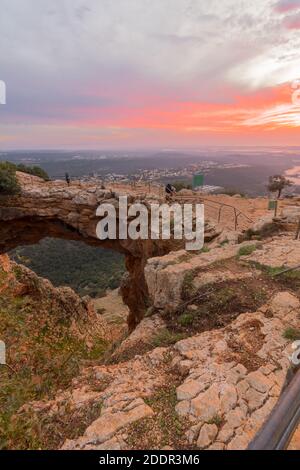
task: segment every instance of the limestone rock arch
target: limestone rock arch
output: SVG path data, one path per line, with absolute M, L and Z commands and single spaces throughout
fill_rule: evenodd
M 129 330 L 133 329 L 143 317 L 148 304 L 148 293 L 144 275 L 144 268 L 148 258 L 165 254 L 170 250 L 169 244 L 160 241 L 142 240 L 99 240 L 96 235 L 96 227 L 99 219 L 96 215 L 97 208 L 103 202 L 114 204 L 118 212 L 118 194 L 109 190 L 102 189 L 95 184 L 74 182 L 70 187 L 63 182 L 45 182 L 39 178 L 18 174 L 21 185 L 21 194 L 16 196 L 0 196 L 0 254 L 4 253 L 20 245 L 33 244 L 46 237 L 58 238 L 81 241 L 87 244 L 115 250 L 125 255 L 128 274 L 121 287 L 122 296 L 130 312 L 128 320 Z M 135 202 L 135 197 L 129 195 L 128 202 Z

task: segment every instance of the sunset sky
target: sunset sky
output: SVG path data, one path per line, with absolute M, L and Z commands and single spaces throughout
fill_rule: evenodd
M 0 149 L 27 148 L 106 148 L 194 147 L 206 145 L 300 145 L 300 93 L 297 101 L 297 78 L 300 86 L 300 0 L 31 0 L 0 0 L 0 80 L 5 81 L 7 88 L 7 105 L 0 105 Z

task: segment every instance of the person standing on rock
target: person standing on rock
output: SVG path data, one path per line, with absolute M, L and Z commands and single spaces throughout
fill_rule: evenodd
M 71 182 L 69 174 L 67 173 L 65 173 L 65 179 L 68 185 L 69 187 Z

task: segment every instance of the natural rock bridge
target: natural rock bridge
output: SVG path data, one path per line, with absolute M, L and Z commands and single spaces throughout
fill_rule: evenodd
M 149 258 L 164 255 L 172 250 L 176 250 L 182 247 L 182 241 L 168 240 L 141 240 L 121 239 L 101 241 L 96 237 L 96 227 L 100 219 L 96 214 L 97 209 L 101 203 L 112 203 L 116 209 L 118 226 L 118 212 L 119 196 L 126 194 L 128 198 L 128 203 L 141 202 L 148 204 L 152 201 L 163 202 L 162 195 L 152 192 L 141 194 L 127 187 L 119 188 L 103 189 L 95 183 L 86 183 L 74 182 L 69 186 L 63 181 L 45 182 L 39 178 L 30 176 L 23 173 L 17 173 L 21 186 L 21 194 L 16 196 L 0 196 L 0 254 L 22 245 L 33 244 L 46 237 L 58 238 L 81 241 L 87 244 L 115 250 L 125 255 L 128 274 L 121 287 L 121 291 L 124 302 L 129 308 L 130 312 L 128 322 L 130 330 L 134 328 L 143 317 L 148 305 L 148 291 L 144 273 L 144 268 Z M 263 207 L 255 208 L 255 200 L 239 201 L 242 206 L 242 210 L 252 217 L 260 214 L 264 211 Z M 216 215 L 211 199 L 205 206 L 205 218 L 214 220 Z M 234 208 L 228 205 L 228 201 L 216 199 L 217 213 L 220 217 L 220 204 L 230 209 Z M 232 215 L 232 210 L 225 214 L 225 228 Z M 245 216 L 242 223 L 249 222 L 249 217 Z M 208 239 L 212 236 L 206 232 Z M 247 228 L 246 225 L 240 228 Z
M 143 316 L 147 305 L 148 294 L 144 276 L 144 267 L 148 258 L 154 256 L 160 256 L 168 252 L 171 247 L 169 242 L 145 240 L 99 240 L 96 235 L 96 226 L 100 219 L 96 215 L 96 210 L 101 203 L 112 203 L 118 210 L 118 194 L 110 190 L 102 189 L 94 184 L 86 183 L 82 184 L 74 182 L 70 187 L 63 182 L 45 182 L 35 177 L 28 176 L 24 174 L 18 174 L 22 189 L 21 194 L 17 196 L 0 196 L 0 255 L 20 245 L 33 244 L 46 237 L 50 237 L 81 241 L 87 244 L 112 249 L 125 255 L 128 274 L 122 285 L 121 290 L 124 302 L 128 305 L 130 312 L 128 322 L 129 328 L 133 329 Z M 141 196 L 132 196 L 128 195 L 128 203 L 132 203 L 136 200 L 141 200 Z M 145 204 L 150 196 L 145 197 Z

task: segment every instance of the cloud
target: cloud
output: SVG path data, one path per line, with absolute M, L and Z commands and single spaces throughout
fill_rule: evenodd
M 291 30 L 296 29 L 300 29 L 300 13 L 297 14 L 288 16 L 284 20 L 284 25 L 286 28 Z
M 96 121 L 104 129 L 117 128 L 120 124 L 128 130 L 127 124 L 137 128 L 140 121 L 150 128 L 158 121 L 162 126 L 173 125 L 177 118 L 176 110 L 188 103 L 197 103 L 197 108 L 206 109 L 206 105 L 235 106 L 236 98 L 247 94 L 252 87 L 258 89 L 279 84 L 299 77 L 294 75 L 300 68 L 299 50 L 300 40 L 274 7 L 274 0 L 212 0 L 208 2 L 195 0 L 51 0 L 35 1 L 1 0 L 0 33 L 1 79 L 7 83 L 7 105 L 0 109 L 1 123 L 10 126 L 10 136 L 13 128 L 25 123 L 31 126 L 54 126 L 57 133 L 58 125 L 75 128 L 78 122 L 82 127 Z M 286 8 L 295 2 L 277 2 Z M 107 135 L 115 138 L 115 134 L 109 131 Z M 34 131 L 28 138 L 35 139 Z M 184 124 L 180 117 L 178 126 Z M 197 128 L 197 122 L 191 126 Z M 90 134 L 79 134 L 83 137 Z
M 288 12 L 292 10 L 299 9 L 300 7 L 300 0 L 281 0 L 277 2 L 274 7 L 275 11 L 279 12 L 280 13 L 284 13 Z
M 300 107 L 295 105 L 289 104 L 284 105 L 275 106 L 267 110 L 265 110 L 249 118 L 244 121 L 244 125 L 249 126 L 269 126 L 275 129 L 282 126 L 291 127 L 300 127 Z

